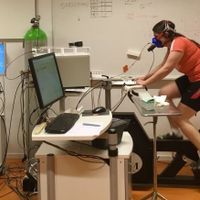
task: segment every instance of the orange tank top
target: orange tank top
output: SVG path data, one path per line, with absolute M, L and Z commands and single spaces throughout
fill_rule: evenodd
M 176 68 L 179 72 L 183 73 L 188 76 L 189 80 L 192 82 L 200 81 L 200 48 L 195 45 L 197 44 L 195 44 L 187 38 L 181 36 L 174 39 L 171 46 L 170 51 L 176 51 L 183 52 L 184 54 L 178 65 Z

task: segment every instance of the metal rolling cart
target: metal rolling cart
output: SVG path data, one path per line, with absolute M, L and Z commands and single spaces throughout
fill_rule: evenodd
M 166 198 L 159 193 L 158 194 L 157 185 L 157 149 L 156 134 L 157 136 L 156 130 L 156 126 L 158 118 L 158 117 L 165 116 L 174 116 L 179 115 L 181 114 L 178 109 L 170 104 L 169 106 L 165 106 L 162 108 L 148 110 L 143 107 L 141 100 L 137 97 L 133 97 L 132 99 L 138 110 L 142 116 L 147 117 L 152 117 L 153 119 L 152 124 L 153 122 L 153 191 L 149 194 L 146 196 L 142 198 L 142 200 L 149 199 L 157 200 L 158 199 L 166 200 Z

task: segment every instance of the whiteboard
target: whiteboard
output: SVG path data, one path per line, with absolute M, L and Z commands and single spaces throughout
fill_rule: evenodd
M 173 21 L 176 25 L 176 30 L 181 33 L 189 37 L 195 39 L 198 43 L 200 40 L 200 17 L 199 13 L 200 9 L 200 0 L 156 0 L 85 0 L 54 0 L 53 2 L 52 17 L 54 45 L 57 46 L 68 46 L 68 43 L 82 40 L 84 45 L 91 48 L 91 70 L 101 70 L 104 74 L 111 75 L 119 75 L 122 71 L 122 67 L 127 64 L 130 66 L 135 60 L 128 58 L 126 54 L 127 50 L 132 49 L 140 52 L 147 43 L 151 41 L 152 35 L 152 28 L 159 20 L 166 19 Z M 129 70 L 127 74 L 136 75 L 134 76 L 145 74 L 149 71 L 153 57 L 151 52 L 147 52 L 145 48 L 140 59 Z M 161 49 L 155 49 L 155 65 L 161 61 L 166 50 L 165 48 Z M 172 72 L 171 77 L 179 73 L 176 72 Z
M 12 38 L 10 39 L 19 38 L 23 38 L 28 29 L 31 27 L 30 21 L 35 15 L 35 11 L 34 0 L 0 0 L 1 11 L 0 12 L 0 26 L 1 24 L 0 32 L 0 37 L 1 39 L 6 38 Z

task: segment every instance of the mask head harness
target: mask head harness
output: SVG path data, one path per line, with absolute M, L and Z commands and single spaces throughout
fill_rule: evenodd
M 176 31 L 175 28 L 175 24 L 170 21 L 164 20 L 163 20 L 159 22 L 152 28 L 154 29 L 152 29 L 155 34 L 157 34 L 157 36 L 154 36 L 152 39 L 152 44 L 156 46 L 158 48 L 162 48 L 163 46 L 162 42 L 160 41 L 162 40 L 159 40 L 163 35 L 164 37 L 169 39 L 172 40 L 174 36 Z

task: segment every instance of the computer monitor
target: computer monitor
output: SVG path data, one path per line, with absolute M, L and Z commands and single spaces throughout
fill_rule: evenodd
M 64 97 L 64 92 L 62 83 L 58 67 L 56 58 L 54 53 L 47 53 L 49 54 L 44 54 L 39 56 L 33 57 L 28 59 L 29 64 L 31 73 L 32 73 L 33 82 L 35 87 L 36 93 L 38 100 L 40 108 L 42 109 L 46 108 L 54 103 Z

